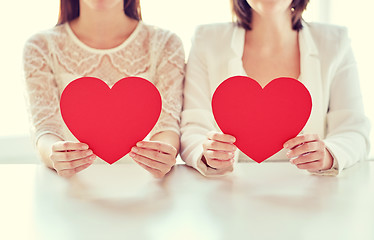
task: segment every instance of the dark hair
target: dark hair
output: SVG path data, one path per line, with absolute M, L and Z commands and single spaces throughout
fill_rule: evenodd
M 248 3 L 247 0 L 231 0 L 232 11 L 233 17 L 236 21 L 238 25 L 248 30 L 251 30 L 252 14 L 252 9 Z M 293 8 L 292 15 L 292 27 L 294 30 L 298 30 L 302 29 L 302 14 L 306 7 L 309 2 L 309 0 L 293 0 L 290 7 Z
M 60 5 L 58 21 L 57 25 L 63 24 L 63 23 L 71 21 L 78 17 L 80 12 L 79 0 L 60 0 Z M 141 20 L 141 12 L 140 7 L 139 0 L 124 0 L 124 13 L 129 17 L 136 20 Z

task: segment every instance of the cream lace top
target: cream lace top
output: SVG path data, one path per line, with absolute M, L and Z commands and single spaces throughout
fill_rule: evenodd
M 138 76 L 150 80 L 158 89 L 162 98 L 162 111 L 158 122 L 149 136 L 165 130 L 170 130 L 179 134 L 180 113 L 182 105 L 182 94 L 185 60 L 184 52 L 181 40 L 173 33 L 146 24 L 140 21 L 133 33 L 120 45 L 111 49 L 95 49 L 86 45 L 77 38 L 67 23 L 55 27 L 49 30 L 34 35 L 26 42 L 24 52 L 24 65 L 28 108 L 30 113 L 32 138 L 36 144 L 41 135 L 48 133 L 54 134 L 65 140 L 76 140 L 63 121 L 60 114 L 59 103 L 61 93 L 70 82 L 82 76 L 88 76 L 100 78 L 111 87 L 120 79 L 129 76 Z

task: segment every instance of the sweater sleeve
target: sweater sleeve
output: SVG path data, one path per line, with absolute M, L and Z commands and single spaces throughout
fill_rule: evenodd
M 181 40 L 177 35 L 169 33 L 169 35 L 164 47 L 161 51 L 160 58 L 157 64 L 156 77 L 156 86 L 160 93 L 162 100 L 162 108 L 159 120 L 151 133 L 151 135 L 167 130 L 172 131 L 180 135 L 180 117 L 182 106 L 183 85 L 185 65 L 185 56 L 183 46 Z
M 335 163 L 335 174 L 337 174 L 343 169 L 351 166 L 357 162 L 367 158 L 370 148 L 369 137 L 370 127 L 370 123 L 368 119 L 365 115 L 360 88 L 357 67 L 346 29 L 342 35 L 340 44 L 341 60 L 332 79 L 330 87 L 330 96 L 329 107 L 327 115 L 327 135 L 324 141 L 328 149 L 333 156 Z M 334 173 L 333 169 L 326 172 Z
M 202 174 L 206 176 L 215 176 L 224 174 L 233 171 L 232 166 L 228 169 L 218 170 L 210 167 L 202 162 L 203 144 L 206 139 L 207 133 L 211 131 L 219 131 L 216 126 L 211 108 L 211 89 L 209 79 L 207 58 L 205 58 L 206 40 L 204 31 L 201 27 L 196 30 L 193 40 L 187 64 L 184 91 L 184 101 L 181 124 L 181 159 L 186 162 L 186 164 L 195 168 Z
M 27 107 L 31 124 L 31 133 L 33 142 L 36 145 L 39 138 L 46 133 L 50 133 L 64 139 L 62 128 L 63 124 L 60 116 L 59 103 L 59 93 L 52 68 L 47 41 L 42 34 L 38 34 L 29 39 L 26 43 L 24 49 L 23 58 L 26 87 L 26 99 Z

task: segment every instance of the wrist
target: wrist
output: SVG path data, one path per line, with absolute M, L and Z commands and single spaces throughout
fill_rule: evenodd
M 332 169 L 334 163 L 334 159 L 332 155 L 326 147 L 325 150 L 325 157 L 326 161 L 325 159 L 326 166 L 322 169 L 320 170 L 327 170 Z
M 43 163 L 49 168 L 54 169 L 54 165 L 52 159 L 51 161 L 50 157 L 52 153 L 52 148 L 53 144 L 60 141 L 64 141 L 64 140 L 56 135 L 48 133 L 41 136 L 40 137 L 37 143 L 37 149 L 40 157 Z
M 218 169 L 211 166 L 208 164 L 206 159 L 204 155 L 202 155 L 201 160 L 206 166 L 213 169 Z

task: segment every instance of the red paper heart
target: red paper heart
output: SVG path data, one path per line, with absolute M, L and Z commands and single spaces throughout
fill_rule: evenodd
M 310 115 L 312 107 L 312 100 L 309 92 L 303 84 L 296 79 L 288 78 L 278 78 L 273 80 L 263 88 L 254 80 L 250 78 L 242 76 L 236 76 L 227 79 L 219 85 L 214 94 L 212 100 L 212 108 L 215 119 L 222 132 L 236 137 L 235 145 L 244 153 L 256 162 L 260 163 L 273 155 L 282 149 L 285 142 L 294 137 L 303 129 Z
M 162 108 L 161 97 L 156 87 L 150 82 L 142 78 L 136 77 L 130 77 L 119 80 L 110 90 L 108 85 L 100 79 L 91 77 L 83 77 L 70 82 L 61 95 L 60 106 L 62 116 L 67 126 L 74 136 L 80 141 L 88 144 L 95 154 L 102 159 L 110 164 L 115 162 L 128 153 L 131 149 L 138 141 L 143 140 L 152 129 L 158 120 Z

